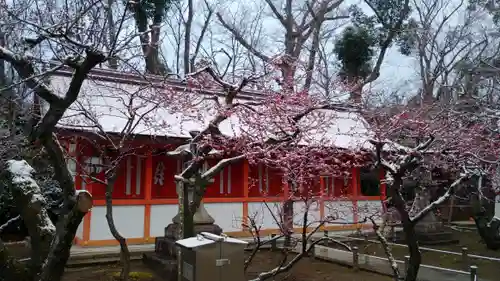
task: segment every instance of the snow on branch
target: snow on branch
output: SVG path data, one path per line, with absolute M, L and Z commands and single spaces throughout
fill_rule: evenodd
M 41 237 L 48 236 L 50 237 L 55 234 L 55 227 L 49 217 L 44 207 L 45 205 L 45 200 L 38 185 L 32 176 L 34 169 L 24 160 L 7 160 L 7 169 L 11 176 L 12 180 L 12 188 L 14 196 L 19 199 L 18 203 L 24 209 L 22 213 L 24 217 L 30 214 L 35 214 L 35 216 L 25 217 L 23 218 L 34 223 L 33 225 L 27 225 L 30 236 L 34 237 L 41 236 Z
M 464 181 L 470 177 L 470 174 L 463 174 L 448 187 L 445 193 L 437 199 L 435 200 L 425 207 L 419 212 L 412 217 L 410 219 L 411 223 L 415 224 L 417 223 L 422 219 L 429 213 L 448 200 L 450 197 L 454 195 L 457 190 L 456 190 Z
M 400 272 L 398 268 L 397 262 L 392 254 L 389 244 L 387 240 L 382 233 L 379 226 L 372 217 L 368 218 L 372 221 L 373 229 L 377 237 L 381 244 L 390 264 L 395 280 L 400 280 Z
M 32 176 L 34 169 L 24 160 L 7 160 L 8 170 L 12 176 L 12 181 L 13 187 L 18 193 L 30 198 L 28 202 L 29 207 L 37 212 L 40 212 L 45 204 L 45 200 L 38 185 Z

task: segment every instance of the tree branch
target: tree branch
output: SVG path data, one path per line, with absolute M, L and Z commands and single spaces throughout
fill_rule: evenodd
M 20 219 L 21 221 L 21 215 L 19 215 L 15 217 L 10 219 L 2 225 L 0 225 L 0 234 L 9 226 L 14 223 L 19 221 Z
M 280 13 L 274 4 L 271 0 L 265 0 L 265 2 L 266 2 L 273 13 L 283 26 L 286 28 L 288 23 L 287 22 L 284 17 Z
M 76 68 L 68 89 L 64 97 L 60 97 L 55 93 L 40 79 L 36 78 L 35 68 L 29 59 L 20 55 L 17 55 L 0 46 L 0 59 L 4 59 L 12 64 L 20 76 L 25 80 L 27 85 L 39 96 L 49 103 L 49 109 L 42 119 L 32 130 L 29 137 L 32 142 L 36 142 L 41 141 L 48 153 L 55 169 L 56 177 L 60 184 L 64 192 L 66 200 L 74 196 L 75 192 L 73 179 L 67 170 L 62 150 L 53 133 L 56 125 L 63 116 L 66 110 L 77 98 L 83 83 L 91 69 L 98 64 L 103 62 L 106 58 L 101 52 L 91 49 L 86 50 L 87 55 L 84 60 L 79 64 L 75 58 L 70 59 Z
M 452 196 L 454 195 L 456 191 L 455 189 L 460 186 L 462 182 L 471 177 L 468 175 L 462 175 L 461 177 L 456 180 L 450 185 L 445 193 L 440 197 L 436 200 L 431 203 L 421 210 L 421 211 L 411 218 L 410 217 L 410 222 L 415 225 L 416 224 L 422 219 L 430 212 L 433 211 L 439 206 L 445 202 Z
M 393 256 L 391 252 L 390 247 L 386 239 L 381 232 L 379 227 L 372 217 L 370 217 L 370 219 L 373 225 L 373 229 L 377 237 L 381 244 L 390 264 L 393 274 L 394 280 L 396 281 L 400 280 L 400 274 L 397 263 Z
M 357 87 L 363 87 L 363 86 L 376 80 L 380 75 L 380 69 L 382 65 L 386 53 L 392 42 L 394 38 L 400 30 L 407 15 L 409 11 L 409 0 L 405 0 L 403 7 L 399 15 L 399 17 L 395 25 L 390 27 L 387 37 L 381 45 L 379 55 L 373 68 L 369 76 L 364 80 L 362 84 Z M 369 1 L 364 1 L 367 2 Z
M 258 57 L 262 60 L 266 62 L 270 62 L 270 57 L 269 57 L 265 55 L 261 52 L 254 48 L 251 44 L 247 42 L 238 30 L 234 27 L 230 25 L 224 20 L 222 15 L 218 12 L 216 15 L 218 19 L 223 26 L 225 28 L 230 32 L 231 32 L 237 41 L 253 54 Z

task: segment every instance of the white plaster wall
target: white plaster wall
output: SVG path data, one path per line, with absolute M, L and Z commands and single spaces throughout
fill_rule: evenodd
M 307 218 L 307 223 L 310 227 L 314 227 L 318 225 L 322 219 L 320 215 L 320 205 L 317 201 L 311 203 L 308 208 L 304 202 L 294 202 L 294 216 L 293 220 L 294 224 L 294 227 L 303 227 L 304 223 L 304 215 L 306 211 L 308 211 Z
M 151 205 L 150 224 L 150 237 L 157 237 L 164 236 L 164 228 L 171 223 L 173 218 L 178 212 L 178 204 L 171 204 L 167 205 Z
M 224 232 L 230 232 L 241 231 L 242 229 L 241 225 L 243 217 L 243 203 L 205 203 L 204 205 L 208 213 L 215 219 L 215 223 L 221 227 Z
M 144 206 L 113 206 L 113 214 L 116 227 L 125 238 L 140 238 L 144 237 Z M 97 206 L 92 209 L 90 236 L 90 240 L 108 240 L 113 238 L 106 221 L 105 214 L 106 211 L 104 206 Z
M 352 201 L 344 201 L 337 200 L 333 201 L 325 201 L 324 206 L 325 206 L 324 213 L 326 217 L 330 215 L 338 219 L 333 221 L 338 223 L 326 224 L 328 225 L 332 225 L 350 223 L 354 222 L 353 213 L 353 206 Z
M 279 221 L 280 206 L 281 202 L 268 202 L 269 209 L 266 206 L 266 204 L 258 202 L 248 203 L 248 215 L 254 218 L 257 224 L 258 225 L 262 226 L 262 229 L 270 229 L 270 228 L 274 229 L 279 228 L 274 219 L 273 214 Z M 271 208 L 272 213 L 268 210 Z
M 77 229 L 76 234 L 75 236 L 80 239 L 84 238 L 83 237 L 83 229 L 85 221 L 83 219 L 82 221 L 79 225 Z
M 380 201 L 358 201 L 358 221 L 362 221 L 366 218 L 368 219 L 368 223 L 370 223 L 369 217 L 373 217 L 373 218 L 377 223 L 381 222 L 381 215 L 383 211 L 382 204 Z

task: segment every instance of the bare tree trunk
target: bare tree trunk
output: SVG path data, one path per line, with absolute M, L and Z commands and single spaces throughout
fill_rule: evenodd
M 108 48 L 111 48 L 116 39 L 116 28 L 113 16 L 113 9 L 112 7 L 114 3 L 114 0 L 107 0 L 107 11 L 108 33 Z M 113 54 L 109 59 L 109 67 L 113 69 L 117 69 L 118 67 L 118 59 L 115 54 L 114 50 L 108 50 L 108 51 L 113 53 Z
M 405 234 L 405 238 L 409 253 L 410 257 L 408 267 L 406 271 L 405 277 L 405 281 L 416 281 L 420 265 L 422 260 L 415 229 L 415 225 L 408 221 L 403 223 L 403 230 Z
M 474 196 L 471 199 L 472 203 L 474 222 L 475 220 L 476 227 L 480 236 L 486 245 L 487 248 L 491 250 L 500 250 L 500 221 L 488 214 L 487 209 L 483 204 L 487 203 L 487 199 L 485 200 L 478 197 L 480 196 Z
M 284 245 L 288 247 L 289 246 L 291 245 L 291 236 L 293 233 L 293 199 L 288 199 L 284 202 L 283 209 L 283 229 L 285 232 L 285 238 Z
M 145 60 L 147 73 L 160 75 L 161 74 L 167 74 L 167 67 L 160 61 L 159 54 L 159 46 L 160 26 L 162 22 L 165 8 L 165 1 L 159 1 L 155 6 L 153 21 L 151 28 L 151 40 L 148 31 L 148 17 L 147 13 L 141 5 L 140 3 L 136 3 L 134 9 L 134 15 L 137 28 L 140 34 L 140 39 Z
M 2 104 L 7 104 L 7 113 L 7 119 L 9 132 L 11 141 L 15 141 L 16 129 L 15 123 L 16 119 L 16 106 L 15 102 L 16 100 L 16 96 L 13 88 L 10 88 L 12 81 L 8 81 L 7 74 L 7 69 L 5 68 L 5 64 L 4 60 L 0 60 L 0 96 L 2 99 Z M 5 40 L 5 35 L 0 29 L 0 46 L 4 47 L 6 43 Z M 7 87 L 7 89 L 5 90 L 2 89 Z M 10 69 L 14 72 L 12 68 Z
M 193 10 L 193 0 L 188 0 L 188 16 L 185 25 L 184 49 L 183 59 L 184 63 L 184 75 L 186 75 L 192 71 L 192 69 L 190 69 L 190 54 L 191 34 L 191 30 L 193 18 L 194 11 Z
M 70 252 L 78 227 L 86 214 L 92 205 L 92 198 L 90 194 L 85 192 L 82 192 L 77 195 L 77 202 L 73 208 L 73 210 L 66 215 L 65 218 L 58 223 L 56 238 L 59 242 L 52 245 L 53 249 L 51 249 L 47 258 L 47 262 L 44 264 L 42 273 L 40 277 L 40 281 L 53 281 L 61 279 L 65 269 L 65 266 L 70 256 Z
M 293 181 L 289 181 L 288 184 L 289 191 L 288 198 L 285 198 L 285 202 L 283 204 L 282 209 L 283 207 L 282 221 L 283 225 L 282 226 L 282 230 L 285 237 L 284 245 L 288 247 L 291 245 L 291 236 L 293 233 L 293 222 L 294 212 L 293 207 L 294 203 L 293 196 L 296 190 L 295 184 Z
M 420 252 L 415 229 L 415 225 L 410 219 L 409 213 L 406 209 L 406 205 L 404 200 L 401 195 L 400 191 L 403 185 L 402 175 L 395 175 L 394 178 L 394 183 L 390 187 L 392 198 L 394 202 L 394 206 L 400 215 L 404 233 L 405 235 L 405 242 L 408 247 L 410 258 L 407 270 L 405 276 L 405 281 L 416 281 L 417 276 L 418 272 L 421 262 L 421 252 Z
M 105 199 L 106 203 L 106 218 L 110 231 L 115 239 L 119 242 L 120 248 L 120 259 L 122 266 L 122 268 L 120 276 L 121 280 L 126 281 L 129 279 L 130 269 L 130 253 L 127 244 L 126 240 L 118 231 L 114 222 L 113 213 L 112 196 L 116 174 L 109 178 L 106 187 Z

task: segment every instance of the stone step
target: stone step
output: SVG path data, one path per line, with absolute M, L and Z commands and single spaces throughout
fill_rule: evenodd
M 177 261 L 175 260 L 156 253 L 147 254 L 143 254 L 142 259 L 143 257 L 143 262 L 157 274 L 164 277 L 164 280 L 177 280 Z
M 88 265 L 119 262 L 120 260 L 120 253 L 109 252 L 111 253 L 101 253 L 81 255 L 72 255 L 68 261 L 66 267 L 72 267 Z M 142 260 L 142 253 L 138 252 L 130 252 L 130 260 Z

